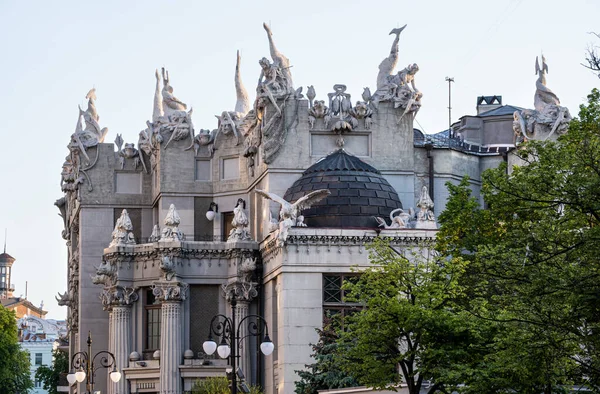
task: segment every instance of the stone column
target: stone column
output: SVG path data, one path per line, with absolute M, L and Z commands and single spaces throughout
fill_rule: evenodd
M 114 353 L 116 365 L 122 376 L 119 382 L 115 383 L 110 380 L 109 385 L 109 393 L 116 394 L 128 394 L 128 387 L 127 380 L 122 372 L 123 368 L 128 367 L 128 359 L 131 352 L 131 309 L 131 305 L 113 306 L 112 318 L 113 326 L 111 341 L 114 347 Z
M 107 309 L 109 316 L 109 323 L 108 328 L 109 326 L 108 339 L 108 350 L 114 354 L 115 354 L 115 349 L 113 340 L 114 338 L 114 326 L 113 313 L 112 306 L 109 306 L 109 309 Z M 107 394 L 115 394 L 110 378 L 107 374 Z
M 128 359 L 132 349 L 132 335 L 131 312 L 133 303 L 138 300 L 137 289 L 127 287 L 115 286 L 111 286 L 105 288 L 101 294 L 101 299 L 105 310 L 109 310 L 109 351 L 114 355 L 116 368 L 122 375 L 120 380 L 115 384 L 110 378 L 111 369 L 107 371 L 108 375 L 107 393 L 111 394 L 128 394 L 128 383 L 122 368 L 128 367 Z
M 248 325 L 250 318 L 239 326 L 239 338 L 245 338 L 240 343 L 240 361 L 239 365 L 248 380 L 251 376 L 250 344 L 250 337 L 245 337 L 248 333 Z M 239 324 L 242 320 L 248 316 L 249 305 L 248 301 L 241 300 L 237 301 L 235 321 Z
M 153 283 L 153 294 L 162 303 L 161 310 L 161 333 L 160 356 L 160 394 L 180 394 L 182 390 L 181 378 L 179 368 L 182 363 L 183 345 L 182 330 L 183 320 L 181 311 L 182 307 L 181 302 L 186 299 L 189 286 L 186 283 L 174 281 L 161 281 Z

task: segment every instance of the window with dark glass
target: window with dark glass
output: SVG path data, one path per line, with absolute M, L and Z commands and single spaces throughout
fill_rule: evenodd
M 36 353 L 35 356 L 35 365 L 39 366 L 42 365 L 42 353 Z
M 149 352 L 157 350 L 160 348 L 161 322 L 161 304 L 154 296 L 151 289 L 148 289 L 145 294 L 145 352 Z
M 358 275 L 346 274 L 328 274 L 323 276 L 323 309 L 324 313 L 323 320 L 325 324 L 333 319 L 340 319 L 342 323 L 344 318 L 362 309 L 361 304 L 347 301 L 347 291 L 342 289 L 344 281 L 351 281 L 355 282 L 358 278 Z

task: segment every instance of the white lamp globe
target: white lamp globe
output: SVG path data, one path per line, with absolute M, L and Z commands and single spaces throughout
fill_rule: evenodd
M 117 383 L 121 378 L 121 373 L 115 368 L 109 375 L 111 380 L 115 383 Z
M 217 348 L 217 344 L 211 338 L 203 343 L 203 348 L 204 352 L 208 355 L 212 355 L 216 350 Z
M 228 358 L 231 352 L 231 348 L 226 343 L 222 343 L 218 346 L 217 351 L 218 355 L 223 359 Z
M 69 383 L 69 385 L 73 385 L 76 381 L 76 374 L 72 371 L 67 375 L 67 379 Z
M 265 355 L 268 356 L 274 351 L 274 345 L 272 341 L 270 339 L 268 335 L 265 335 L 265 337 L 263 341 L 260 345 L 261 352 Z
M 84 381 L 86 377 L 86 373 L 81 369 L 75 373 L 76 380 L 80 383 Z
M 211 210 L 210 210 L 206 212 L 206 217 L 209 221 L 213 221 L 215 217 L 215 212 Z

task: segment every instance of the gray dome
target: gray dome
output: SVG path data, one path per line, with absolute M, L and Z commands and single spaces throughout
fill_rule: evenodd
M 402 207 L 399 197 L 394 189 L 377 169 L 341 149 L 320 160 L 305 171 L 302 176 L 285 192 L 284 199 L 293 202 L 312 191 L 320 189 L 329 189 L 331 193 L 328 197 L 302 212 L 305 218 L 305 223 L 311 227 L 358 228 L 373 228 L 379 226 L 373 217 L 378 216 L 388 218 L 390 213 L 394 209 Z

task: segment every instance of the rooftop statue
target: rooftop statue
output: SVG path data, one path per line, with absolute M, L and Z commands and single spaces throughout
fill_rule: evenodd
M 389 216 L 390 218 L 391 224 L 387 226 L 385 219 L 380 217 L 375 217 L 375 219 L 378 223 L 378 227 L 382 227 L 385 229 L 403 229 L 408 227 L 410 222 L 415 215 L 411 207 L 407 213 L 402 208 L 398 208 L 391 211 Z
M 302 210 L 310 208 L 314 204 L 327 197 L 330 193 L 330 191 L 326 189 L 322 189 L 314 191 L 298 199 L 295 203 L 291 203 L 285 200 L 277 194 L 268 192 L 256 188 L 256 193 L 265 198 L 273 201 L 279 203 L 281 207 L 279 217 L 279 229 L 278 240 L 281 242 L 285 242 L 288 236 L 288 229 L 293 226 L 307 227 L 304 223 L 304 217 L 300 214 Z
M 112 240 L 108 247 L 128 245 L 136 244 L 135 238 L 133 232 L 133 226 L 130 218 L 126 209 L 124 209 L 119 217 L 116 222 L 115 227 L 112 233 Z
M 245 212 L 245 199 L 239 198 L 235 207 L 233 211 L 234 215 L 232 221 L 233 229 L 231 230 L 227 241 L 250 241 L 251 239 L 250 234 L 248 229 L 249 221 L 247 216 Z
M 419 229 L 437 229 L 436 221 L 433 209 L 434 209 L 434 203 L 429 194 L 427 186 L 422 186 L 420 197 L 416 205 L 419 210 L 417 213 L 417 222 L 415 227 Z
M 181 221 L 180 217 L 177 212 L 174 204 L 170 204 L 168 212 L 164 220 L 165 227 L 163 228 L 161 236 L 160 241 L 181 241 L 184 239 L 184 235 L 182 231 L 178 227 Z
M 69 147 L 71 151 L 78 150 L 86 159 L 89 164 L 90 160 L 87 154 L 87 148 L 92 147 L 104 142 L 104 139 L 108 131 L 108 128 L 101 128 L 99 124 L 99 116 L 95 104 L 96 98 L 95 88 L 93 88 L 86 94 L 85 98 L 89 101 L 87 108 L 84 112 L 79 106 L 79 113 L 77 121 L 75 133 L 72 135 Z M 81 122 L 82 116 L 85 124 L 85 129 Z
M 373 96 L 372 101 L 375 105 L 379 102 L 386 101 L 393 101 L 395 108 L 402 108 L 404 111 L 401 117 L 411 112 L 415 115 L 421 106 L 421 101 L 422 94 L 416 87 L 414 79 L 419 68 L 416 63 L 410 64 L 396 74 L 393 73 L 398 62 L 398 45 L 400 33 L 406 28 L 406 24 L 402 27 L 393 29 L 390 33 L 396 36 L 392 44 L 390 55 L 380 63 L 377 81 L 377 90 Z
M 517 144 L 529 140 L 539 140 L 556 139 L 560 134 L 564 134 L 568 129 L 568 125 L 572 118 L 567 108 L 560 105 L 560 102 L 556 94 L 546 86 L 546 75 L 548 71 L 548 67 L 544 56 L 542 56 L 542 66 L 539 65 L 539 58 L 536 57 L 535 71 L 538 76 L 536 83 L 536 90 L 534 98 L 534 105 L 535 109 L 527 109 L 515 111 L 514 115 L 513 130 L 514 130 Z
M 297 99 L 302 98 L 301 88 L 294 92 L 289 61 L 275 46 L 272 31 L 265 22 L 263 26 L 268 36 L 272 64 L 265 56 L 259 62 L 261 69 L 257 87 L 257 94 L 252 110 L 247 114 L 239 125 L 239 131 L 245 137 L 243 154 L 246 158 L 250 176 L 254 176 L 255 159 L 259 148 L 262 149 L 262 158 L 264 163 L 269 164 L 273 162 L 284 143 L 289 130 L 294 130 L 298 123 L 298 101 L 292 102 L 290 98 Z M 294 105 L 293 112 L 283 116 L 283 106 L 290 104 Z M 266 112 L 269 104 L 273 107 L 274 111 Z
M 162 68 L 162 89 L 160 88 L 161 82 L 161 76 L 157 69 L 155 73 L 156 79 L 156 85 L 154 101 L 153 119 L 152 123 L 153 133 L 159 134 L 163 132 L 172 132 L 171 136 L 165 145 L 165 149 L 173 141 L 182 140 L 192 135 L 194 129 L 191 118 L 193 109 L 187 111 L 187 105 L 173 95 L 173 88 L 170 84 L 168 71 Z M 159 142 L 162 142 L 162 136 Z
M 236 146 L 240 141 L 240 133 L 238 130 L 239 126 L 250 109 L 250 103 L 246 89 L 241 80 L 240 68 L 241 58 L 239 51 L 237 53 L 235 76 L 236 99 L 237 98 L 235 109 L 234 111 L 224 111 L 221 116 L 217 116 L 218 120 L 218 133 L 222 133 L 227 136 L 234 135 L 237 141 Z

